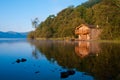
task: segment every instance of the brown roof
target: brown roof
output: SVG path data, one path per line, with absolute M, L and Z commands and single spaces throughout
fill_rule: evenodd
M 94 25 L 86 25 L 90 28 L 96 28 L 96 26 Z
M 96 28 L 96 26 L 94 25 L 82 24 L 79 26 L 75 28 L 78 29 L 83 26 L 86 26 L 90 28 Z

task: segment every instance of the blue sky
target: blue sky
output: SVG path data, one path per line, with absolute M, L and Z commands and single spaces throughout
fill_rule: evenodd
M 55 15 L 63 9 L 68 7 L 68 6 L 72 5 L 76 6 L 88 0 L 0 0 L 0 31 L 5 31 L 3 32 L 10 31 L 25 32 L 33 30 L 31 23 L 31 20 L 37 17 L 39 18 L 39 21 L 44 21 L 49 15 L 53 14 Z

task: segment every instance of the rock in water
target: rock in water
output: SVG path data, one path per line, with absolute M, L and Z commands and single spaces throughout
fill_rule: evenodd
M 66 71 L 70 74 L 68 75 L 71 75 L 75 74 L 75 71 L 71 70 Z
M 28 60 L 24 58 L 20 59 L 18 59 L 17 58 L 16 63 L 25 62 Z
M 38 74 L 36 73 L 40 73 L 40 71 L 36 71 L 35 73 Z
M 17 59 L 16 62 L 19 63 L 20 63 L 20 59 Z
M 26 62 L 28 60 L 24 58 L 23 59 L 22 57 L 21 62 Z
M 68 72 L 61 72 L 61 78 L 67 78 L 69 76 Z
M 61 72 L 61 78 L 66 78 L 70 76 L 70 75 L 74 75 L 75 73 L 75 71 L 73 70 L 69 70 L 65 72 Z

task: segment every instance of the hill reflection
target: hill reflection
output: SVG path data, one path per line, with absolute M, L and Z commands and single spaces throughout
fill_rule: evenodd
M 34 56 L 36 57 L 36 54 L 39 54 L 38 51 L 42 54 L 46 56 L 46 57 L 49 61 L 54 63 L 55 62 L 61 66 L 68 69 L 76 69 L 78 71 L 82 72 L 86 72 L 92 75 L 98 80 L 115 80 L 120 79 L 120 60 L 119 62 L 120 57 L 119 52 L 120 54 L 120 48 L 119 44 L 109 43 L 85 42 L 86 41 L 80 42 L 76 42 L 54 41 L 30 41 L 31 44 L 35 46 L 34 52 L 36 52 Z

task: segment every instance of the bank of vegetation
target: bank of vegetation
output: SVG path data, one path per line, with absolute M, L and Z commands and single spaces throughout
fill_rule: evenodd
M 100 27 L 102 30 L 102 32 L 100 36 L 101 39 L 110 40 L 116 39 L 119 40 L 120 38 L 120 0 L 90 0 L 82 4 L 75 7 L 74 6 L 70 6 L 67 8 L 66 8 L 59 12 L 56 16 L 54 15 L 49 15 L 46 19 L 46 20 L 38 24 L 37 27 L 35 26 L 36 27 L 35 31 L 31 31 L 28 36 L 28 38 L 33 38 L 31 39 L 40 38 L 74 38 L 78 37 L 74 34 L 75 27 L 79 26 L 79 25 L 84 23 L 85 24 L 99 25 L 99 29 Z

